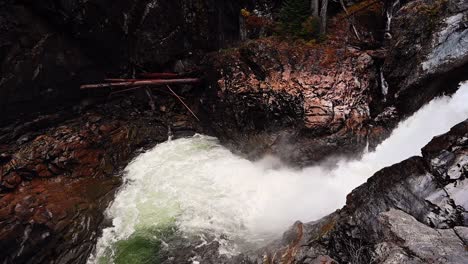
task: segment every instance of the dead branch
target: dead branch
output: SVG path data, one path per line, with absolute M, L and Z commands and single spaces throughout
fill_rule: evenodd
M 110 93 L 109 96 L 112 96 L 118 94 L 127 92 L 132 91 L 143 88 L 143 86 L 136 86 L 138 87 L 134 87 L 127 89 L 115 91 Z M 153 92 L 164 93 L 162 94 L 172 95 L 173 97 L 173 94 L 164 90 L 153 90 Z M 180 98 L 185 99 L 187 99 L 184 97 L 179 95 Z
M 340 3 L 343 9 L 347 16 L 347 18 L 349 21 L 353 29 L 355 35 L 358 41 L 361 41 L 360 37 L 356 28 L 353 22 L 351 21 L 350 20 L 349 13 L 343 1 L 344 0 L 339 0 Z
M 141 88 L 144 86 L 138 86 L 136 87 L 135 87 L 127 89 L 116 91 L 109 94 L 111 96 L 117 94 L 126 92 L 136 90 Z
M 170 87 L 171 86 L 167 85 L 166 86 L 169 90 L 187 109 L 199 122 L 200 120 L 196 115 L 185 103 Z

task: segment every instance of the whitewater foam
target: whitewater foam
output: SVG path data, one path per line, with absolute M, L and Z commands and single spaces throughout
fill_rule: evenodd
M 389 138 L 377 147 L 375 151 L 364 154 L 358 161 L 340 160 L 334 169 L 319 165 L 299 170 L 284 167 L 275 157 L 267 157 L 257 162 L 251 162 L 235 155 L 220 145 L 216 138 L 200 135 L 188 138 L 174 140 L 163 143 L 136 158 L 125 170 L 125 184 L 118 193 L 114 202 L 107 210 L 107 216 L 113 220 L 113 226 L 104 230 L 103 235 L 98 242 L 95 254 L 88 261 L 94 263 L 105 258 L 107 263 L 112 261 L 115 242 L 127 239 L 136 232 L 154 227 L 175 226 L 181 234 L 192 235 L 211 234 L 221 242 L 223 253 L 234 254 L 249 248 L 263 245 L 277 237 L 296 220 L 311 221 L 330 213 L 344 205 L 346 195 L 377 171 L 412 156 L 420 154 L 420 149 L 435 136 L 447 132 L 452 126 L 468 118 L 468 84 L 464 84 L 454 96 L 435 99 L 406 120 L 401 122 Z

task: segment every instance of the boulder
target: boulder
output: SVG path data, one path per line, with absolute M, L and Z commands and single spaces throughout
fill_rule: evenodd
M 217 137 L 234 148 L 254 158 L 266 153 L 277 155 L 286 161 L 303 165 L 320 160 L 331 154 L 340 153 L 344 155 L 361 151 L 365 145 L 370 134 L 374 135 L 380 126 L 376 124 L 372 129 L 367 125 L 373 121 L 372 105 L 381 99 L 375 68 L 375 62 L 369 54 L 340 44 L 327 44 L 312 46 L 304 43 L 285 41 L 275 38 L 269 38 L 248 42 L 237 49 L 223 51 L 212 55 L 208 60 L 208 80 L 209 86 L 204 93 L 202 105 L 210 120 L 210 125 Z M 396 117 L 392 113 L 388 119 Z
M 388 55 L 383 66 L 383 73 L 389 87 L 389 98 L 397 102 L 402 112 L 409 113 L 414 111 L 440 93 L 450 93 L 457 87 L 459 82 L 465 80 L 468 72 L 468 10 L 465 1 L 425 0 L 409 1 L 396 11 L 392 20 L 390 34 L 391 38 L 386 44 Z

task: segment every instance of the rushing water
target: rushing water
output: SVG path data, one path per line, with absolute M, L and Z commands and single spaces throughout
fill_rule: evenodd
M 235 155 L 220 145 L 217 139 L 201 135 L 167 142 L 159 145 L 136 158 L 125 170 L 126 182 L 107 211 L 108 216 L 112 219 L 113 226 L 104 230 L 103 235 L 98 242 L 95 254 L 89 259 L 89 263 L 145 263 L 150 259 L 155 259 L 160 249 L 168 246 L 164 240 L 174 236 L 193 237 L 205 237 L 221 242 L 220 252 L 224 254 L 234 254 L 263 245 L 277 237 L 296 220 L 309 221 L 317 219 L 343 206 L 347 194 L 378 170 L 420 153 L 420 149 L 434 136 L 445 132 L 468 117 L 468 84 L 464 84 L 454 96 L 435 99 L 411 117 L 401 123 L 388 139 L 378 146 L 374 152 L 367 153 L 359 160 L 341 160 L 333 170 L 323 166 L 315 166 L 297 170 L 286 167 L 273 157 L 267 157 L 257 162 L 252 162 Z

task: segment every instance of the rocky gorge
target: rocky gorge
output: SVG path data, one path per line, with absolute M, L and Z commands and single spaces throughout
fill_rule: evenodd
M 97 1 L 5 1 L 0 4 L 1 38 L 0 123 L 0 263 L 85 263 L 95 248 L 103 228 L 110 225 L 103 212 L 109 206 L 122 183 L 122 170 L 134 157 L 168 138 L 181 138 L 200 133 L 216 136 L 221 143 L 237 154 L 255 161 L 266 154 L 275 156 L 291 166 L 302 167 L 320 163 L 337 155 L 354 158 L 363 154 L 366 146 L 372 150 L 389 136 L 398 123 L 441 94 L 452 94 L 466 78 L 468 54 L 468 3 L 463 0 L 369 1 L 346 1 L 353 19 L 332 5 L 327 38 L 322 42 L 297 41 L 267 34 L 246 40 L 243 31 L 251 33 L 257 29 L 243 28 L 242 9 L 256 10 L 255 16 L 273 20 L 281 1 Z M 202 256 L 201 263 L 467 263 L 466 170 L 468 126 L 465 120 L 445 134 L 435 138 L 423 148 L 422 154 L 381 170 L 348 195 L 345 207 L 317 221 L 294 224 L 281 239 L 257 251 L 228 258 L 219 254 L 217 245 L 195 248 L 189 247 L 175 259 L 167 259 L 164 263 L 188 263 L 194 252 Z M 168 71 L 204 78 L 200 85 L 178 87 L 178 91 L 202 121 L 198 121 L 170 94 L 154 89 L 151 94 L 157 103 L 156 109 L 149 108 L 145 92 L 113 95 L 103 91 L 82 92 L 78 85 L 111 76 L 133 78 L 137 72 Z M 351 27 L 357 27 L 358 41 Z

